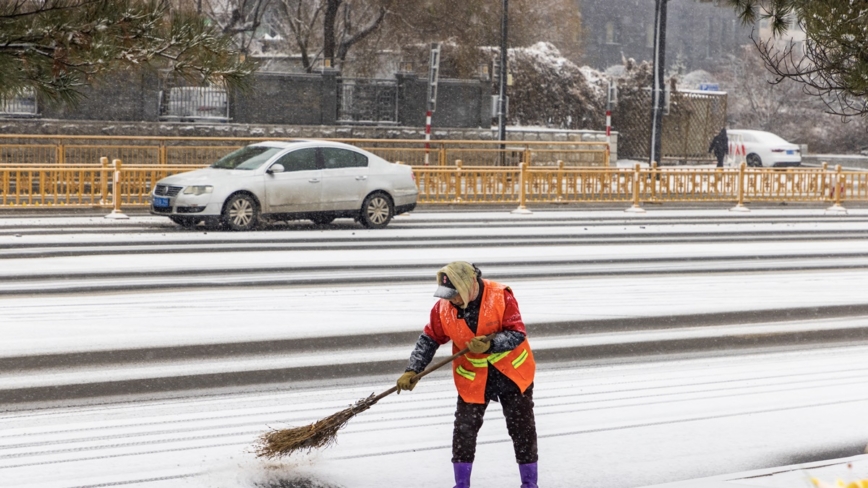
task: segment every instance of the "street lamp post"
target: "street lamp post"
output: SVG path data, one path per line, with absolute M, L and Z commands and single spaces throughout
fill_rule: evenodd
M 666 34 L 667 0 L 656 0 L 655 15 L 654 48 L 654 63 L 653 68 L 654 72 L 652 94 L 651 133 L 651 147 L 649 164 L 659 163 L 662 158 L 662 120 L 664 108 L 665 90 L 664 76 L 665 64 L 665 42 Z
M 507 50 L 508 28 L 508 0 L 502 0 L 502 22 L 500 54 L 500 64 L 499 83 L 498 114 L 499 141 L 506 141 L 506 122 L 507 100 L 506 96 L 507 76 L 507 65 L 508 59 Z M 501 156 L 502 164 L 505 163 L 505 146 L 501 143 Z

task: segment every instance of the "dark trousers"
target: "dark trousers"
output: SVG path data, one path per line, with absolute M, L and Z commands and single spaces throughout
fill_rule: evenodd
M 723 167 L 723 163 L 725 155 L 723 154 L 718 154 L 720 155 L 716 155 L 717 159 L 717 167 Z
M 534 463 L 538 461 L 537 437 L 533 409 L 534 405 L 532 395 L 533 386 L 532 383 L 524 393 L 505 393 L 498 396 L 502 405 L 508 432 L 513 442 L 517 464 L 523 464 Z M 456 409 L 453 436 L 453 463 L 470 463 L 474 462 L 477 440 L 477 434 L 483 423 L 483 418 L 489 402 L 482 404 L 465 403 L 459 395 Z

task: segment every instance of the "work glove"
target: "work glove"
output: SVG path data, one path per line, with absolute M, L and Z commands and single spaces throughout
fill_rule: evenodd
M 486 336 L 477 336 L 472 339 L 468 344 L 468 349 L 472 352 L 478 354 L 484 353 L 489 350 L 491 346 L 490 341 Z
M 401 391 L 404 390 L 412 391 L 419 379 L 415 379 L 416 373 L 412 371 L 407 371 L 401 375 L 401 376 L 397 381 L 397 392 L 399 395 Z

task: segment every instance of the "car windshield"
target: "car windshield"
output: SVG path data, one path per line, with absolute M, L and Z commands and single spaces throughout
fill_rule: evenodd
M 231 153 L 218 160 L 218 161 L 211 165 L 212 168 L 225 169 L 252 170 L 257 168 L 267 161 L 273 156 L 283 149 L 279 148 L 264 146 L 247 146 Z

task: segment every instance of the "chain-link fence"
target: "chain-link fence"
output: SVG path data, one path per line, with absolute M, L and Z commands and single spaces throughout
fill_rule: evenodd
M 726 112 L 727 100 L 726 93 L 694 91 L 671 91 L 669 98 L 668 112 L 664 115 L 662 125 L 662 152 L 663 162 L 710 160 L 714 158 L 708 153 L 709 142 L 726 125 Z M 613 125 L 619 132 L 619 158 L 645 160 L 650 156 L 650 135 L 652 99 L 650 90 L 637 90 L 620 98 L 616 109 L 613 114 Z

